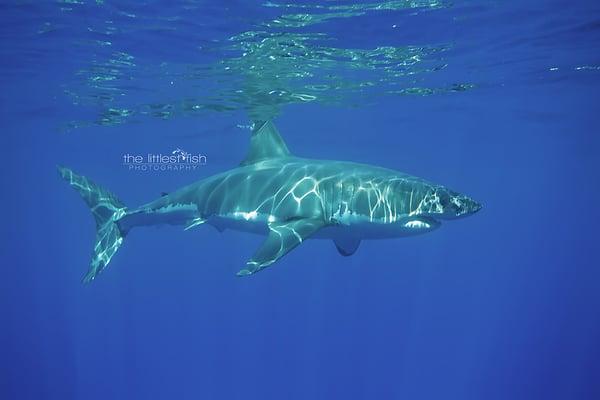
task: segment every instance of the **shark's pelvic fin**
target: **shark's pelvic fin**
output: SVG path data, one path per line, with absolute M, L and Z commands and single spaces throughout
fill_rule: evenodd
M 324 222 L 319 219 L 299 219 L 280 223 L 273 223 L 269 225 L 269 233 L 267 238 L 248 263 L 247 261 L 246 267 L 237 273 L 238 276 L 243 276 L 253 274 L 269 266 L 278 260 L 324 226 Z
M 123 232 L 118 225 L 118 220 L 126 214 L 126 208 L 121 201 L 109 191 L 99 186 L 84 176 L 78 175 L 68 168 L 58 167 L 60 174 L 81 196 L 90 209 L 95 220 L 96 224 L 96 238 L 88 273 L 84 277 L 83 281 L 87 283 L 94 279 L 98 274 L 104 270 L 121 245 L 126 232 Z
M 253 164 L 260 161 L 272 158 L 278 158 L 290 156 L 290 153 L 285 143 L 281 137 L 272 121 L 266 121 L 264 122 L 257 122 L 251 138 L 250 148 L 246 157 L 239 165 L 244 165 Z
M 197 226 L 204 224 L 206 221 L 205 219 L 201 218 L 194 218 L 194 219 L 188 222 L 184 228 L 184 230 L 188 230 Z
M 351 237 L 343 237 L 334 239 L 334 243 L 339 253 L 344 256 L 350 256 L 354 254 L 358 248 L 360 244 L 360 239 Z

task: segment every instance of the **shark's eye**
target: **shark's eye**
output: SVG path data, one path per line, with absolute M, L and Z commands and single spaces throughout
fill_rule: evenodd
M 439 203 L 443 208 L 447 208 L 451 203 L 450 200 L 450 196 L 445 192 L 440 192 L 442 193 L 438 193 Z
M 454 196 L 453 196 L 449 193 L 444 191 L 438 194 L 439 198 L 439 203 L 442 208 L 443 212 L 454 212 L 458 207 L 455 201 L 454 200 Z

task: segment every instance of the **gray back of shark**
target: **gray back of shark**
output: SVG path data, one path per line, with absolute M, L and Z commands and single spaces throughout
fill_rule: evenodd
M 82 196 L 92 209 L 97 225 L 97 237 L 90 269 L 83 281 L 92 280 L 104 269 L 118 249 L 127 233 L 134 227 L 161 224 L 184 225 L 186 230 L 206 223 L 220 230 L 231 229 L 267 235 L 266 239 L 238 275 L 250 275 L 274 263 L 308 238 L 332 239 L 341 255 L 349 256 L 355 252 L 361 240 L 400 237 L 425 233 L 438 228 L 443 220 L 455 219 L 472 214 L 482 208 L 478 203 L 466 196 L 416 177 L 384 168 L 349 162 L 304 159 L 292 155 L 271 121 L 259 123 L 253 132 L 248 155 L 237 168 L 204 179 L 134 209 L 127 208 L 112 194 L 89 180 L 65 168 L 60 168 L 60 172 Z

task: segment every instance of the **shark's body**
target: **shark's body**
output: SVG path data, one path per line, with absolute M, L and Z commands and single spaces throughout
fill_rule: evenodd
M 80 193 L 92 209 L 97 223 L 98 234 L 90 269 L 84 280 L 92 280 L 104 269 L 130 230 L 137 226 L 164 224 L 183 225 L 187 229 L 208 223 L 221 231 L 225 228 L 267 235 L 267 239 L 238 275 L 250 275 L 270 265 L 308 238 L 333 239 L 341 255 L 352 255 L 356 250 L 361 240 L 400 237 L 424 233 L 438 228 L 442 219 L 452 219 L 472 214 L 482 207 L 468 197 L 415 177 L 392 170 L 350 162 L 303 159 L 292 156 L 272 123 L 264 122 L 253 131 L 249 154 L 239 167 L 199 181 L 135 209 L 128 209 L 113 195 L 87 179 L 65 168 L 60 168 L 61 173 Z

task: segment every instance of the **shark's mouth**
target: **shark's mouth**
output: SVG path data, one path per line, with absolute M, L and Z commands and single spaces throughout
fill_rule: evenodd
M 426 216 L 421 216 L 412 218 L 404 223 L 403 226 L 408 229 L 421 230 L 429 230 L 434 229 L 440 226 L 441 222 L 432 217 Z

